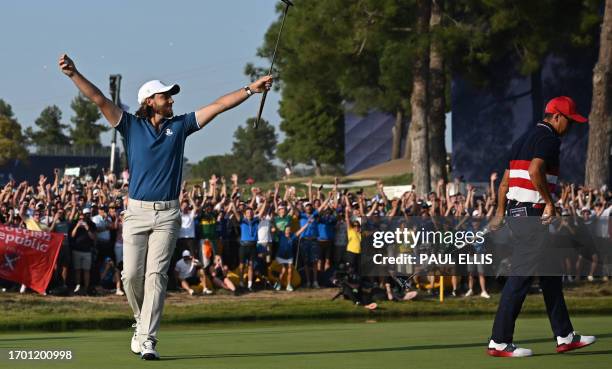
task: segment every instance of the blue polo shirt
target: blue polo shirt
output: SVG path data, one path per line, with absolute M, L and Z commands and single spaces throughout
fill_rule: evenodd
M 257 242 L 257 232 L 259 224 L 259 217 L 255 217 L 250 221 L 245 217 L 243 216 L 240 222 L 241 236 L 240 240 L 247 242 Z
M 318 211 L 314 210 L 310 216 L 305 212 L 300 212 L 299 219 L 300 224 L 300 228 L 304 226 L 308 221 L 308 220 L 311 215 L 313 218 L 313 222 L 309 224 L 301 235 L 302 238 L 317 238 L 319 234 L 318 231 Z
M 116 127 L 125 140 L 127 154 L 130 173 L 129 186 L 129 197 L 136 200 L 149 201 L 166 201 L 178 199 L 181 187 L 184 148 L 186 139 L 189 135 L 199 130 L 194 112 L 170 118 L 163 121 L 160 126 L 159 132 L 145 119 L 139 118 L 129 113 L 124 111 L 120 121 Z
M 324 215 L 319 218 L 318 227 L 318 240 L 322 241 L 326 241 L 333 240 L 336 221 L 336 217 L 332 215 Z
M 294 234 L 291 234 L 289 238 L 286 237 L 284 232 L 279 233 L 279 245 L 276 256 L 283 259 L 289 259 L 293 258 L 293 254 L 294 252 L 293 247 L 294 243 L 297 238 Z

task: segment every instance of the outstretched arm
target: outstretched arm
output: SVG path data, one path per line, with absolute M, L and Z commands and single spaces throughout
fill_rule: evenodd
M 301 235 L 308 227 L 313 221 L 313 220 L 311 217 L 296 233 L 296 237 L 300 237 Z
M 231 109 L 245 101 L 250 96 L 244 88 L 225 95 L 219 98 L 212 103 L 197 110 L 195 114 L 197 123 L 200 128 L 202 128 L 219 114 Z M 269 90 L 273 80 L 272 76 L 265 76 L 250 84 L 248 87 L 252 93 L 260 93 L 265 90 Z
M 108 122 L 114 127 L 119 123 L 122 115 L 122 110 L 109 99 L 105 97 L 101 91 L 81 74 L 76 68 L 74 63 L 66 54 L 62 54 L 59 60 L 59 66 L 62 72 L 68 76 L 78 88 L 81 93 L 98 106 L 98 107 Z

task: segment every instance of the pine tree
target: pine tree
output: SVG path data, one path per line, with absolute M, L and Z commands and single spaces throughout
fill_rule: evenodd
M 52 145 L 65 146 L 70 144 L 70 138 L 64 134 L 63 130 L 69 126 L 61 123 L 62 113 L 58 106 L 53 105 L 47 107 L 41 112 L 40 116 L 36 119 L 35 124 L 39 129 L 35 131 L 30 127 L 28 127 L 25 132 L 27 137 L 31 143 L 39 147 Z
M 100 134 L 110 129 L 110 127 L 104 124 L 95 123 L 102 117 L 96 105 L 81 94 L 80 94 L 72 100 L 71 107 L 76 114 L 70 119 L 74 125 L 74 128 L 70 130 L 71 139 L 74 145 L 81 148 L 90 147 L 100 148 L 102 146 L 100 140 Z

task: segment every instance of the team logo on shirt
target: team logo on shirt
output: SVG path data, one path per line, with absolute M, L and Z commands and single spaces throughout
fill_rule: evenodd
M 167 136 L 171 136 L 173 135 L 173 131 L 169 128 L 168 127 L 165 131 L 165 135 Z

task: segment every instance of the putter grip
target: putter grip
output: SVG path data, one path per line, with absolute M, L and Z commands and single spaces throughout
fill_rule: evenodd
M 262 99 L 261 100 L 259 109 L 256 120 L 253 127 L 256 128 L 257 128 L 260 121 L 263 110 L 265 103 L 267 95 L 268 90 L 265 90 L 262 95 Z

